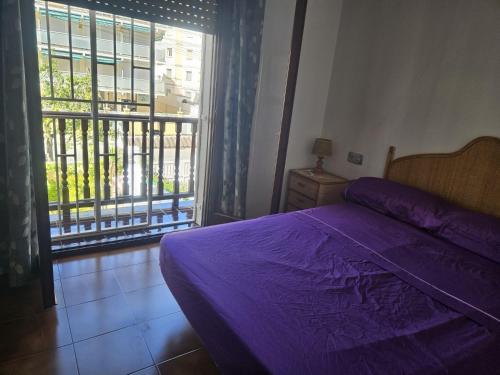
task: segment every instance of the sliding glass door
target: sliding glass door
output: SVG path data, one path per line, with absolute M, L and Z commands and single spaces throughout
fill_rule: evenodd
M 188 227 L 194 223 L 196 174 L 203 51 L 203 33 L 79 7 L 43 1 L 36 1 L 37 34 L 43 114 L 43 125 L 52 242 L 54 250 L 90 243 L 98 243 Z

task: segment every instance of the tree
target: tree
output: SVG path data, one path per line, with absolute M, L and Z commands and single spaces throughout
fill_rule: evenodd
M 88 113 L 91 109 L 90 103 L 75 101 L 62 101 L 56 99 L 71 99 L 71 80 L 69 72 L 64 72 L 60 70 L 56 61 L 52 60 L 52 78 L 53 98 L 56 100 L 52 100 L 50 73 L 50 67 L 47 60 L 43 59 L 39 67 L 40 87 L 42 99 L 42 107 L 43 111 L 67 112 L 81 112 Z M 54 119 L 49 117 L 43 117 L 43 129 L 45 150 L 48 161 L 46 165 L 47 171 L 47 178 L 49 201 L 57 201 L 57 190 L 56 167 L 54 157 Z M 73 74 L 73 82 L 74 98 L 77 100 L 91 100 L 92 90 L 91 76 L 89 72 L 88 74 Z M 74 179 L 69 178 L 68 181 L 71 201 L 76 198 L 76 191 Z M 75 122 L 75 133 L 77 145 L 80 141 L 81 135 L 81 126 L 79 122 Z M 66 141 L 68 145 L 73 142 L 73 131 L 66 133 Z M 74 165 L 68 164 L 68 175 L 71 176 L 74 172 Z M 93 166 L 90 164 L 89 173 L 93 176 Z M 80 166 L 78 166 L 79 174 L 81 174 Z
M 71 99 L 71 80 L 69 72 L 62 72 L 59 68 L 57 62 L 52 60 L 52 77 L 54 98 Z M 43 110 L 56 111 L 90 112 L 90 104 L 74 101 L 42 100 Z M 77 100 L 91 100 L 92 85 L 90 72 L 85 74 L 73 74 L 73 80 L 74 98 Z M 39 68 L 40 74 L 40 78 L 41 94 L 42 98 L 51 98 L 50 68 L 47 61 L 43 61 Z
M 52 85 L 54 98 L 58 98 L 71 99 L 71 80 L 69 72 L 61 72 L 56 61 L 52 60 Z M 65 101 L 46 99 L 42 99 L 42 109 L 45 111 L 53 111 L 90 112 L 90 104 L 76 101 Z M 91 90 L 92 86 L 90 74 L 73 74 L 73 87 L 75 99 L 91 100 Z M 52 98 L 50 74 L 50 67 L 47 60 L 43 59 L 41 62 L 39 69 L 41 96 L 43 98 Z M 54 152 L 53 147 L 53 119 L 49 118 L 44 118 L 43 122 L 44 138 L 45 147 L 47 158 L 52 161 Z

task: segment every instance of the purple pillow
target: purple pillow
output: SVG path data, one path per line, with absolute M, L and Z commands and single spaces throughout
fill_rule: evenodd
M 438 236 L 447 240 L 457 245 L 479 254 L 496 262 L 500 262 L 500 219 L 488 215 L 462 209 L 457 207 L 454 207 L 443 216 L 443 224 L 437 233 Z
M 399 220 L 430 231 L 437 231 L 443 223 L 441 218 L 450 205 L 440 198 L 431 194 L 415 188 L 384 179 L 372 177 L 363 177 L 354 181 L 345 189 L 344 196 L 347 201 L 353 202 L 373 209 L 385 215 L 393 217 Z

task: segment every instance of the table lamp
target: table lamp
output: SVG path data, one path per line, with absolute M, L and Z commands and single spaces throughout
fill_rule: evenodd
M 317 161 L 316 166 L 313 171 L 316 174 L 324 174 L 323 165 L 323 157 L 331 156 L 332 152 L 332 142 L 330 139 L 322 138 L 316 138 L 313 147 L 312 154 L 319 156 Z

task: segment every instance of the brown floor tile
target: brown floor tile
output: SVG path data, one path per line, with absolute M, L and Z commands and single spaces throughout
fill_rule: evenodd
M 65 346 L 73 342 L 68 321 L 67 314 L 65 309 L 59 309 L 51 308 L 37 315 L 39 321 L 39 325 L 42 331 L 45 348 L 55 348 Z
M 153 361 L 139 330 L 134 327 L 129 327 L 123 329 L 99 336 L 74 344 L 80 373 L 80 375 L 125 375 L 153 365 Z
M 52 350 L 46 351 L 37 354 L 0 365 L 0 374 L 3 375 L 65 375 L 78 375 L 77 366 L 73 346 L 71 345 Z
M 158 244 L 159 245 L 155 245 L 151 247 L 150 246 L 150 251 L 153 257 L 159 260 L 160 249 L 160 245 Z
M 120 293 L 119 285 L 115 279 L 113 271 L 107 271 L 99 272 L 61 279 L 66 306 L 70 306 L 81 303 L 95 300 L 115 295 Z
M 213 369 L 202 353 L 179 356 L 200 347 L 201 343 L 185 318 L 163 279 L 158 263 L 159 246 L 149 246 L 55 261 L 53 269 L 55 282 L 54 287 L 58 306 L 43 311 L 39 285 L 0 291 L 1 306 L 0 311 L 0 375 L 29 374 L 78 374 L 78 368 L 82 375 L 116 374 L 159 375 L 159 370 L 155 366 L 151 353 L 157 363 L 171 358 L 162 368 L 172 374 L 208 373 Z
M 86 255 L 67 258 L 59 260 L 60 277 L 63 278 L 71 277 L 95 272 L 100 271 L 108 270 L 112 268 L 111 263 L 105 253 L 101 254 L 92 254 Z
M 157 258 L 152 250 L 147 247 L 138 247 L 129 249 L 112 251 L 106 254 L 109 261 L 113 268 L 123 267 L 132 265 L 137 264 L 150 262 L 157 261 Z
M 159 373 L 156 367 L 157 366 L 152 366 L 145 369 L 139 371 L 132 374 L 130 375 L 159 375 Z
M 220 373 L 206 350 L 202 349 L 199 349 L 195 351 L 178 357 L 158 365 L 158 369 L 162 375 L 215 375 Z
M 201 347 L 201 342 L 182 312 L 167 315 L 167 316 L 149 321 L 144 323 L 139 326 L 145 339 L 149 349 L 156 363 L 159 363 L 188 352 L 192 351 Z
M 115 275 L 120 286 L 124 292 L 128 292 L 153 286 L 163 284 L 165 283 L 157 260 L 153 262 L 143 263 L 120 268 L 114 270 Z
M 69 307 L 67 310 L 73 338 L 75 342 L 105 333 L 123 328 L 134 324 L 134 318 L 130 308 L 127 304 L 123 295 L 119 294 L 114 296 Z
M 128 303 L 132 310 L 137 322 L 139 323 L 164 316 L 181 310 L 165 283 L 164 284 L 139 290 L 125 294 Z
M 40 328 L 39 321 L 35 316 L 14 320 L 0 324 L 0 361 L 2 361 L 42 351 L 46 349 L 43 337 L 43 333 Z
M 51 308 L 32 316 L 5 322 L 0 325 L 0 361 L 19 357 L 31 354 L 45 350 L 64 346 L 72 343 L 72 339 L 67 318 L 65 309 L 59 309 Z

